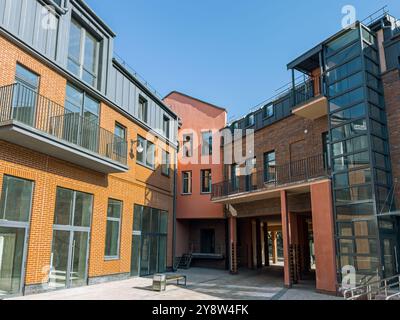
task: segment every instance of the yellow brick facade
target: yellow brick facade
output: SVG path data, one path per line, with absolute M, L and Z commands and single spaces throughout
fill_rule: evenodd
M 57 186 L 93 194 L 93 212 L 91 226 L 88 273 L 89 278 L 130 272 L 134 203 L 168 211 L 169 215 L 167 266 L 172 266 L 173 191 L 173 169 L 171 165 L 171 174 L 169 178 L 162 175 L 158 161 L 155 172 L 136 163 L 136 153 L 133 158 L 130 154 L 131 145 L 130 140 L 136 140 L 138 134 L 148 138 L 148 132 L 128 118 L 103 102 L 101 102 L 100 126 L 113 133 L 116 121 L 127 128 L 128 153 L 129 172 L 108 175 L 86 169 L 64 161 L 0 140 L 0 189 L 5 174 L 34 181 L 33 199 L 29 233 L 25 280 L 26 285 L 40 284 L 47 281 L 52 245 L 52 236 Z M 16 64 L 20 63 L 40 76 L 39 93 L 60 105 L 64 105 L 67 80 L 59 74 L 4 38 L 0 36 L 0 86 L 14 83 Z M 120 259 L 112 261 L 104 260 L 107 208 L 109 198 L 123 201 L 123 208 L 120 245 Z M 156 146 L 156 158 L 161 156 L 160 148 L 167 148 L 153 135 L 152 139 Z M 174 157 L 174 151 L 170 147 L 171 162 Z

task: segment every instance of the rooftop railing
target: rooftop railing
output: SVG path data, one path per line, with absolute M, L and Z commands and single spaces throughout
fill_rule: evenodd
M 127 142 L 111 132 L 100 127 L 97 122 L 90 118 L 90 115 L 82 116 L 80 112 L 74 112 L 54 102 L 22 84 L 17 83 L 8 86 L 0 87 L 0 126 L 13 122 L 18 122 L 63 141 L 97 154 L 102 157 L 115 161 L 124 165 L 127 165 Z
M 329 175 L 328 162 L 322 153 L 307 158 L 295 161 L 292 161 L 282 165 L 270 166 L 266 169 L 248 169 L 248 174 L 243 175 L 212 185 L 212 199 L 216 199 L 233 195 L 248 193 L 270 189 L 270 190 L 278 188 L 280 186 L 298 182 L 306 181 L 326 176 Z
M 290 106 L 290 108 L 294 108 L 320 95 L 324 91 L 321 88 L 321 76 L 314 77 L 308 77 L 305 79 L 302 77 L 296 79 L 296 83 L 294 87 L 291 83 L 284 86 L 277 90 L 278 93 L 271 98 L 264 101 L 251 109 L 249 113 L 246 114 L 246 116 L 236 118 L 236 117 L 230 119 L 229 121 L 230 125 L 240 120 L 245 118 L 249 114 L 254 113 L 268 105 L 274 105 L 278 106 L 284 102 L 288 103 Z

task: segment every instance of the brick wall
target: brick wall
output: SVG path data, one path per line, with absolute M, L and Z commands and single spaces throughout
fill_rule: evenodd
M 169 177 L 162 176 L 159 161 L 155 172 L 136 164 L 136 157 L 127 156 L 130 170 L 126 173 L 107 175 L 92 171 L 58 159 L 0 140 L 0 189 L 5 174 L 35 181 L 30 226 L 25 283 L 29 285 L 38 284 L 47 280 L 47 272 L 50 261 L 56 192 L 57 187 L 62 187 L 92 194 L 94 198 L 89 257 L 89 277 L 93 277 L 130 272 L 131 247 L 134 203 L 169 211 L 168 266 L 172 266 L 172 230 L 173 176 Z M 66 83 L 66 79 L 16 46 L 0 36 L 0 86 L 14 83 L 16 63 L 22 64 L 40 76 L 40 84 L 39 93 L 59 104 L 64 106 Z M 109 197 L 123 201 L 120 254 L 120 259 L 113 261 L 104 261 L 104 255 L 107 207 Z M 116 120 L 127 128 L 128 148 L 129 153 L 131 139 L 136 140 L 138 134 L 147 137 L 146 131 L 102 101 L 100 125 L 113 133 Z M 160 148 L 167 148 L 155 136 L 149 137 L 157 146 L 157 157 L 161 157 Z M 173 160 L 174 153 L 171 148 L 170 153 Z
M 382 77 L 384 88 L 385 98 L 387 118 L 388 125 L 389 141 L 391 158 L 393 177 L 395 179 L 400 179 L 400 114 L 399 110 L 400 104 L 400 71 L 397 69 L 385 73 Z M 397 205 L 400 204 L 400 189 L 396 187 L 396 201 Z

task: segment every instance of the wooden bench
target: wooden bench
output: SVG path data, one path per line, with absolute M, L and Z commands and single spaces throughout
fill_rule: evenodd
M 184 286 L 187 286 L 187 277 L 186 275 L 172 274 L 168 274 L 170 275 L 166 275 L 166 282 L 168 285 L 168 282 L 175 281 L 178 286 L 181 285 L 180 282 L 182 280 L 184 280 Z

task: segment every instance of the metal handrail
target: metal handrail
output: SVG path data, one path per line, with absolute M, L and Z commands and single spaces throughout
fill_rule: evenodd
M 313 156 L 295 161 L 288 162 L 282 165 L 270 166 L 267 170 L 248 167 L 240 168 L 245 171 L 242 175 L 212 185 L 212 199 L 243 193 L 248 193 L 265 189 L 273 189 L 279 186 L 291 183 L 309 180 L 325 176 L 328 176 L 328 168 L 323 154 L 319 154 Z
M 389 289 L 398 286 L 398 290 L 400 291 L 400 275 L 396 275 L 385 279 L 382 279 L 371 282 L 364 285 L 349 289 L 345 290 L 343 295 L 346 300 L 358 300 L 361 298 L 368 298 L 368 300 L 371 300 L 383 291 L 385 293 L 385 297 L 389 297 Z M 400 292 L 395 294 L 396 297 Z M 393 280 L 397 280 L 397 282 L 393 282 Z
M 387 301 L 391 300 L 395 300 L 395 298 L 400 298 L 400 292 L 398 293 L 397 293 L 387 297 L 386 299 Z
M 0 87 L 0 124 L 5 124 L 11 121 L 20 123 L 52 136 L 60 140 L 64 141 L 100 155 L 101 156 L 116 161 L 125 165 L 127 164 L 127 142 L 113 133 L 99 126 L 97 122 L 83 116 L 79 112 L 74 112 L 39 94 L 30 88 L 19 83 L 9 85 Z

